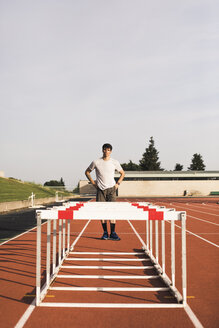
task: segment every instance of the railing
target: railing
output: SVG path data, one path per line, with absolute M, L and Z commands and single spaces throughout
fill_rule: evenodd
M 36 277 L 36 305 L 40 305 L 50 285 L 55 278 L 63 262 L 73 248 L 77 240 L 70 246 L 70 220 L 100 220 L 127 220 L 141 242 L 146 254 L 149 256 L 160 277 L 169 288 L 179 304 L 185 306 L 186 302 L 186 212 L 181 212 L 147 203 L 110 202 L 106 203 L 96 202 L 87 203 L 73 202 L 68 202 L 62 206 L 54 207 L 49 209 L 36 211 L 37 219 L 37 254 Z M 181 229 L 181 251 L 181 283 L 182 295 L 176 287 L 176 273 L 175 222 L 182 224 L 176 226 Z M 47 246 L 46 255 L 46 282 L 41 289 L 41 230 L 42 220 L 47 220 L 47 238 L 46 242 Z M 146 226 L 145 241 L 142 238 L 133 225 L 133 221 L 144 221 Z M 177 261 L 179 261 L 179 253 L 177 250 Z M 53 222 L 52 229 L 51 229 L 51 222 Z M 168 241 L 171 243 L 169 248 Z M 85 230 L 87 224 L 81 233 Z M 170 269 L 168 264 L 170 262 Z

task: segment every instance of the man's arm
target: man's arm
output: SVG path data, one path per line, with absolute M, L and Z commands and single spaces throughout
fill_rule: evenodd
M 125 173 L 123 169 L 120 171 L 119 170 L 120 176 L 115 186 L 116 188 L 117 190 L 120 184 L 123 180 L 125 176 Z
M 87 168 L 85 172 L 85 174 L 88 179 L 95 188 L 97 188 L 96 182 L 92 179 L 91 174 L 90 176 L 91 169 Z

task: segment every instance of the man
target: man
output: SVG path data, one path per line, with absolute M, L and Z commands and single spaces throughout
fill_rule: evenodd
M 85 172 L 86 176 L 91 183 L 97 190 L 96 195 L 96 201 L 103 202 L 111 202 L 116 201 L 116 192 L 125 175 L 124 171 L 118 161 L 110 157 L 112 152 L 112 146 L 106 142 L 102 147 L 103 156 L 100 158 L 92 162 Z M 110 237 L 108 236 L 107 225 L 107 220 L 101 220 L 104 233 L 101 239 L 106 240 L 108 239 L 118 241 L 121 239 L 118 236 L 115 231 L 115 227 L 116 221 L 111 219 L 110 226 L 111 230 Z M 114 175 L 116 169 L 120 174 L 118 181 L 115 184 Z M 90 172 L 95 169 L 96 175 L 96 181 L 93 180 L 90 174 Z

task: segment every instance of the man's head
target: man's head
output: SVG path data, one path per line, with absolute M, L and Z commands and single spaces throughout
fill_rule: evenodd
M 104 159 L 108 158 L 109 160 L 112 150 L 112 146 L 109 144 L 107 143 L 103 145 L 102 148 L 103 154 L 103 158 L 106 158 Z
M 102 146 L 102 150 L 109 149 L 110 149 L 111 152 L 112 150 L 112 145 L 108 143 L 106 143 Z

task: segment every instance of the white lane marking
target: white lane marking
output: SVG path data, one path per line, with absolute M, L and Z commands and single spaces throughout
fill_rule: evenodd
M 197 209 L 193 209 L 189 208 L 189 210 L 205 214 L 215 216 L 219 216 L 219 214 L 214 214 L 206 212 L 195 210 Z M 190 205 L 183 204 L 183 206 L 180 204 L 180 205 L 176 205 L 176 207 L 184 207 L 182 208 L 186 207 L 187 205 L 187 207 Z M 172 202 L 172 204 L 178 204 L 180 203 L 175 202 Z
M 191 309 L 188 304 L 187 304 L 184 309 L 185 309 L 186 312 L 192 322 L 193 323 L 195 328 L 204 328 L 200 321 L 199 321 L 197 317 Z
M 204 206 L 207 206 L 213 208 L 211 209 L 219 210 L 219 203 L 217 204 L 204 204 Z
M 140 241 L 144 247 L 146 250 L 147 248 L 147 247 L 145 243 L 136 230 L 130 221 L 128 219 L 128 222 L 133 230 Z
M 200 208 L 198 207 L 203 207 L 203 208 L 207 206 L 207 204 L 202 204 L 204 203 L 200 204 L 188 203 L 187 205 L 196 207 Z M 217 204 L 217 207 L 213 206 L 210 207 L 212 208 L 209 208 L 209 209 L 217 211 L 219 211 L 219 207 Z M 210 206 L 209 204 L 208 207 Z
M 25 324 L 31 315 L 36 306 L 36 298 L 35 298 L 24 313 L 19 320 L 14 328 L 23 328 Z M 90 221 L 88 221 L 85 226 L 86 228 L 87 226 Z M 79 238 L 78 237 L 75 241 L 78 241 Z M 76 244 L 75 242 L 72 245 L 72 246 Z M 47 284 L 44 284 L 43 289 L 44 287 Z M 84 231 L 84 228 L 83 229 Z
M 14 328 L 22 328 L 32 313 L 36 306 L 36 299 L 34 299 L 27 309 L 22 316 L 15 326 Z
M 219 226 L 219 224 L 206 220 L 195 217 L 187 214 L 187 217 L 190 217 L 194 219 L 202 221 L 206 223 L 212 224 L 218 226 Z
M 198 220 L 203 221 L 207 223 L 212 224 L 218 226 L 219 226 L 219 224 L 213 222 L 203 219 L 198 218 L 190 215 L 188 213 L 187 216 Z M 163 204 L 165 203 L 161 202 L 159 203 Z M 178 207 L 182 207 L 180 206 L 175 206 Z
M 15 239 L 20 237 L 25 234 L 32 231 L 32 230 L 36 229 L 36 226 L 32 228 L 16 236 L 1 243 L 0 246 L 1 246 Z M 44 223 L 41 224 L 43 225 L 47 223 L 48 222 L 44 222 Z
M 193 235 L 202 240 L 218 248 L 219 246 L 219 245 L 215 244 L 216 243 L 211 242 L 208 240 L 202 237 L 201 237 L 198 235 L 194 233 L 193 233 L 190 231 L 186 229 L 186 232 Z M 175 226 L 181 229 L 181 227 L 176 224 L 175 225 Z M 171 223 L 169 221 L 166 222 Z
M 78 236 L 72 244 L 70 248 L 72 250 L 76 244 L 77 242 L 80 238 L 84 231 L 87 227 L 90 222 L 90 219 L 85 225 L 84 227 Z

